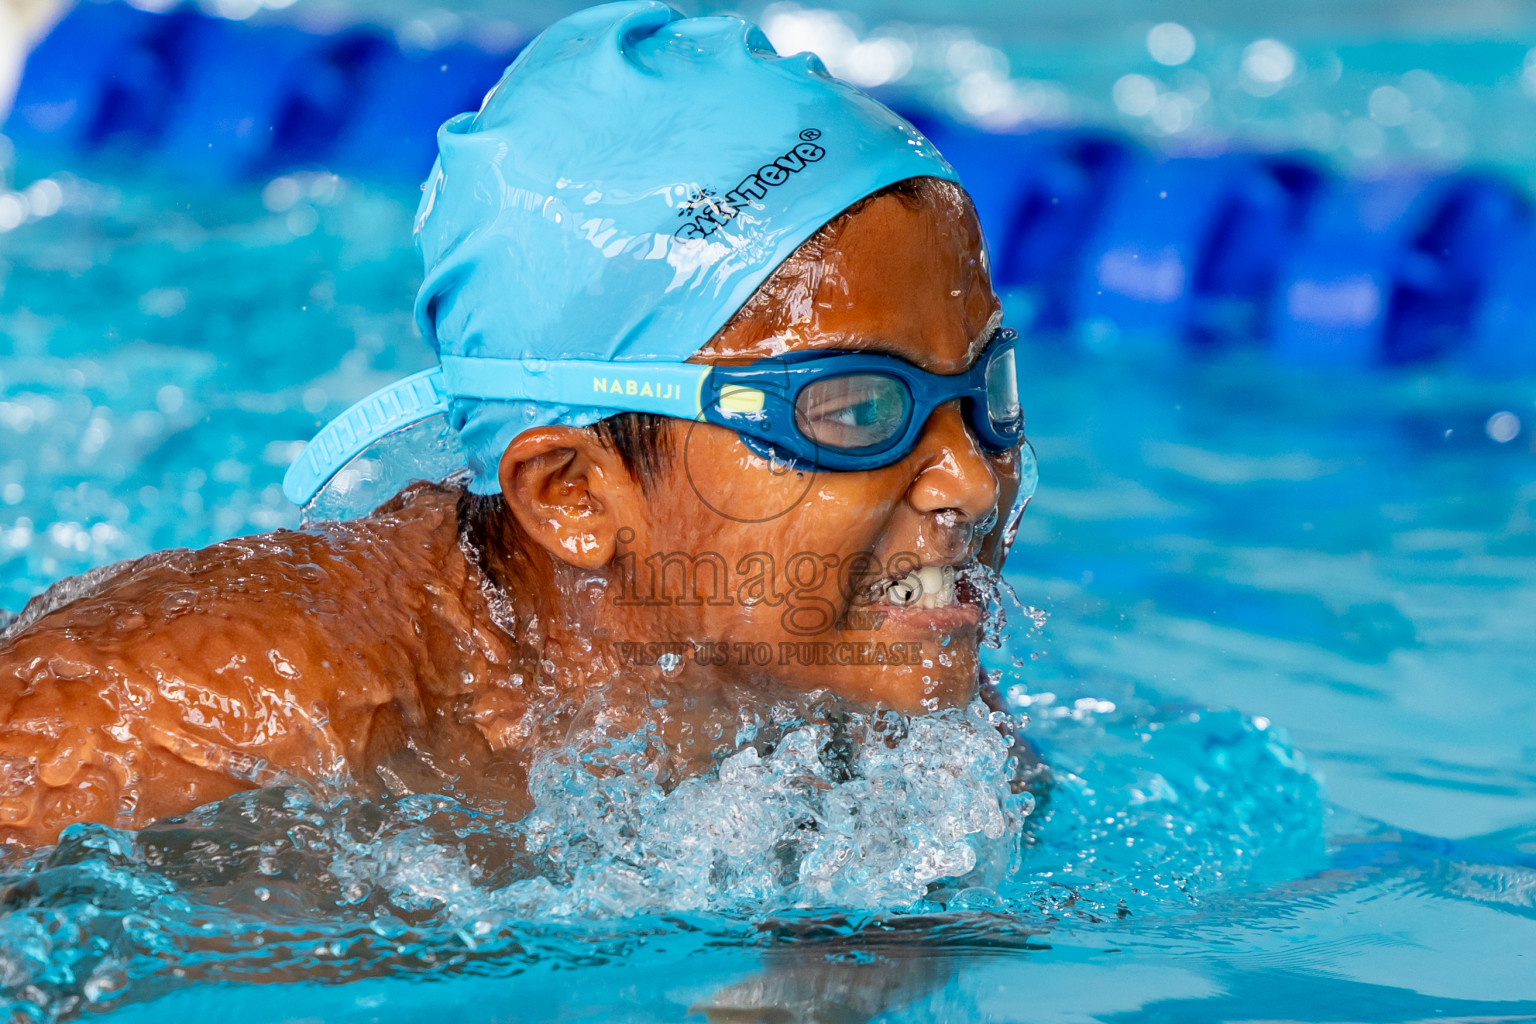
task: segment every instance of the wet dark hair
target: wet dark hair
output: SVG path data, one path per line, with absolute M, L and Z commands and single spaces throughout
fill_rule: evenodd
M 723 327 L 721 332 L 757 315 L 775 292 L 770 286 L 782 270 L 821 259 L 847 221 L 873 201 L 886 196 L 894 197 L 910 210 L 963 197 L 964 193 L 955 183 L 932 177 L 916 177 L 897 182 L 858 200 L 833 218 L 797 248 L 793 256 L 769 277 Z M 593 424 L 590 428 L 604 446 L 618 455 L 626 470 L 647 492 L 659 479 L 672 456 L 671 417 L 625 411 Z M 474 495 L 466 493 L 460 505 L 461 522 L 479 524 L 474 532 L 482 535 L 485 525 L 502 512 L 505 503 L 500 495 Z

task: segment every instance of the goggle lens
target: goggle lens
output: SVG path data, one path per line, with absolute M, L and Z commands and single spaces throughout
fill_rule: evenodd
M 912 398 L 905 384 L 895 377 L 872 373 L 847 375 L 815 381 L 801 390 L 795 401 L 796 422 L 801 432 L 819 446 L 846 451 L 858 450 L 886 444 L 903 431 L 912 406 Z
M 987 414 L 994 432 L 1003 437 L 1015 438 L 1022 432 L 1022 411 L 1019 397 L 1015 353 L 1011 346 L 997 353 L 989 362 L 985 375 Z

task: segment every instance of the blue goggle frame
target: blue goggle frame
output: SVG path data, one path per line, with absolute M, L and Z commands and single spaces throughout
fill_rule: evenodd
M 988 450 L 1002 452 L 1023 442 L 1023 417 L 1018 406 L 1014 331 L 1001 329 L 969 370 L 955 375 L 932 374 L 899 357 L 873 353 L 812 351 L 767 358 L 742 366 L 640 361 L 514 359 L 443 356 L 439 367 L 414 374 L 361 400 L 321 430 L 286 472 L 283 492 L 295 504 L 306 507 L 339 471 L 379 439 L 449 410 L 454 397 L 509 401 L 543 401 L 656 414 L 715 424 L 735 431 L 756 452 L 811 468 L 841 471 L 874 469 L 892 464 L 911 453 L 929 417 L 942 404 L 960 398 L 977 441 Z M 906 397 L 898 425 L 875 443 L 849 448 L 822 444 L 804 430 L 796 408 L 807 388 L 827 381 L 885 378 L 899 383 Z
M 1014 352 L 1018 336 L 1010 329 L 999 330 L 970 369 L 954 376 L 928 372 L 897 356 L 862 352 L 808 351 L 766 358 L 744 366 L 715 365 L 707 380 L 702 415 L 706 421 L 734 430 L 760 455 L 786 458 L 807 468 L 847 471 L 881 468 L 906 457 L 914 448 L 928 420 L 941 405 L 959 398 L 978 442 L 989 451 L 1001 452 L 1023 441 L 1023 417 L 1018 405 Z M 798 404 L 808 388 L 828 381 L 865 379 L 873 376 L 899 381 L 907 397 L 898 427 L 885 438 L 867 445 L 847 449 L 818 442 L 807 430 Z M 999 361 L 1005 361 L 1013 407 L 1009 415 L 997 418 L 987 383 Z

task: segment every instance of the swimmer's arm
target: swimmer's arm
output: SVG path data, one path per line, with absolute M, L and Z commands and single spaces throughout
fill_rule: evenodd
M 97 591 L 49 614 L 0 645 L 0 842 L 30 845 L 51 841 L 69 823 L 86 820 L 134 828 L 246 789 L 287 779 L 340 780 L 367 746 L 375 710 L 395 697 L 376 664 L 335 654 L 327 617 L 307 614 L 280 595 L 303 593 L 303 587 L 261 578 L 263 567 L 244 559 L 236 587 L 215 551 L 196 553 L 197 565 L 170 567 L 152 562 L 131 567 Z
M 135 827 L 244 789 L 279 781 L 374 782 L 376 767 L 414 737 L 434 737 L 445 752 L 490 754 L 505 727 L 516 708 L 476 707 L 488 720 L 458 721 L 467 680 L 483 680 L 509 662 L 513 641 L 483 627 L 490 621 L 478 581 L 460 552 L 456 490 L 425 486 L 410 489 L 367 520 L 325 532 L 281 531 L 192 551 L 161 552 L 115 570 L 80 596 L 0 642 L 0 841 L 47 842 L 69 821 L 94 820 Z
M 124 678 L 103 686 L 104 673 L 58 650 L 27 640 L 0 648 L 0 845 L 34 846 L 55 841 L 63 828 L 78 821 L 133 826 L 225 796 L 246 787 L 228 775 L 190 763 L 162 745 L 148 722 L 136 722 L 114 703 L 135 689 Z

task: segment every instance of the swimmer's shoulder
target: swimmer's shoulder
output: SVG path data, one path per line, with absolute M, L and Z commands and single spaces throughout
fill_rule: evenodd
M 413 612 L 456 585 L 468 589 L 471 572 L 460 549 L 457 516 L 458 491 L 426 484 L 410 487 L 371 515 L 352 522 L 326 522 L 301 530 L 286 529 L 219 542 L 204 548 L 164 550 L 61 582 L 31 602 L 0 640 L 0 650 L 36 634 L 61 634 L 102 645 L 149 636 L 172 624 L 228 629 L 244 618 L 273 627 L 283 622 L 296 629 L 333 628 L 349 639 L 370 631 L 368 612 L 385 619 Z M 284 634 L 268 629 L 253 640 L 279 642 Z M 393 629 L 380 625 L 377 631 L 390 635 Z
M 336 756 L 356 756 L 348 747 L 364 742 L 381 707 L 407 720 L 423 716 L 421 679 L 458 671 L 466 650 L 458 629 L 476 621 L 479 596 L 475 573 L 458 545 L 457 491 L 420 484 L 361 521 L 233 539 L 201 549 L 160 552 L 59 587 L 35 600 L 0 641 L 0 728 L 45 718 L 62 706 L 69 717 L 97 721 L 102 729 L 124 731 L 129 721 L 158 722 L 224 746 L 265 750 L 272 756 L 313 761 L 310 750 L 332 746 Z
M 243 789 L 292 777 L 346 781 L 437 719 L 457 693 L 434 691 L 428 680 L 460 681 L 481 672 L 481 662 L 507 657 L 495 644 L 508 641 L 485 619 L 479 574 L 459 545 L 458 492 L 424 486 L 410 489 L 363 521 L 235 539 L 200 549 L 161 552 L 62 584 L 33 602 L 0 640 L 0 843 L 49 841 L 69 821 L 90 820 L 137 825 Z

